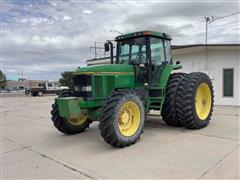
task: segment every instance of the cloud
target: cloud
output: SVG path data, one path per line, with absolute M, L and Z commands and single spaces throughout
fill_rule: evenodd
M 189 1 L 180 2 L 174 1 L 165 2 L 151 1 L 74 1 L 66 0 L 58 1 L 38 0 L 34 1 L 16 0 L 2 2 L 2 17 L 1 21 L 3 48 L 3 69 L 6 74 L 12 76 L 23 70 L 26 77 L 38 79 L 47 78 L 58 79 L 62 71 L 67 70 L 72 70 L 77 67 L 85 65 L 85 60 L 94 57 L 94 52 L 89 50 L 95 41 L 100 42 L 104 42 L 108 39 L 112 39 L 119 34 L 111 30 L 117 30 L 123 33 L 147 29 L 160 31 L 170 33 L 173 37 L 173 44 L 203 43 L 205 30 L 204 16 L 224 16 L 239 11 L 239 6 L 237 1 L 226 2 L 214 1 L 193 2 Z M 209 43 L 239 43 L 239 16 L 233 16 L 231 17 L 219 20 L 209 25 Z M 102 56 L 104 52 L 99 50 L 97 55 Z M 104 44 L 98 43 L 98 47 Z
M 84 14 L 92 14 L 94 12 L 91 10 L 85 10 L 81 12 Z
M 71 17 L 69 16 L 65 16 L 61 19 L 64 21 L 72 20 L 71 19 Z

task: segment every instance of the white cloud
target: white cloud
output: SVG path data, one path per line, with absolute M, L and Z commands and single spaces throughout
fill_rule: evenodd
M 49 4 L 55 7 L 57 7 L 59 5 L 55 2 L 49 2 Z
M 91 10 L 85 10 L 81 12 L 84 14 L 92 14 L 94 12 Z
M 53 24 L 54 22 L 50 19 L 42 17 L 41 18 L 37 17 L 32 17 L 34 18 L 27 18 L 29 19 L 24 18 L 20 20 L 20 22 L 25 24 L 28 23 L 33 26 L 36 26 L 40 24 Z
M 71 17 L 69 16 L 65 16 L 61 19 L 64 21 L 72 20 L 71 19 Z

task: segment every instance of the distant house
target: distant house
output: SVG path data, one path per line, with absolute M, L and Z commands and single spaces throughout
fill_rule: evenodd
M 176 61 L 180 61 L 183 66 L 183 68 L 179 71 L 188 73 L 198 71 L 204 72 L 208 74 L 212 80 L 214 88 L 215 100 L 215 105 L 225 105 L 240 106 L 240 44 L 211 44 L 207 45 L 199 44 L 192 45 L 172 46 L 173 52 L 172 51 L 174 64 Z M 92 66 L 90 65 L 110 64 L 110 57 L 97 59 L 87 60 L 87 65 Z

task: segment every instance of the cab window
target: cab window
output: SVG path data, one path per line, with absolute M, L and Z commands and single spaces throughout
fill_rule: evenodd
M 171 44 L 169 40 L 164 40 L 164 42 L 166 53 L 166 60 L 168 63 L 172 61 L 172 55 L 171 48 Z
M 48 83 L 47 86 L 49 87 L 53 87 L 53 84 L 52 83 Z
M 126 43 L 124 44 L 123 42 L 120 47 L 119 46 L 120 50 L 119 63 L 122 64 L 128 64 L 129 58 L 130 45 Z
M 164 53 L 163 40 L 159 38 L 155 38 L 151 37 L 150 40 L 150 44 L 151 54 L 152 64 L 157 65 L 161 65 L 164 60 Z
M 119 51 L 118 62 L 120 64 L 140 64 L 145 63 L 147 62 L 146 57 L 146 44 L 145 37 L 140 37 L 138 38 L 125 40 L 118 43 L 118 53 Z

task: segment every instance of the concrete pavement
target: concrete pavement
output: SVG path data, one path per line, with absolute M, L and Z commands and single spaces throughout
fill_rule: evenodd
M 211 122 L 207 128 L 195 131 L 182 128 L 178 128 L 170 127 L 163 123 L 158 116 L 149 116 L 144 129 L 144 133 L 135 145 L 122 149 L 113 148 L 104 142 L 99 133 L 96 122 L 84 133 L 71 136 L 63 135 L 54 128 L 50 119 L 50 113 L 51 105 L 54 100 L 54 96 L 45 96 L 43 97 L 6 97 L 2 98 L 1 144 L 2 144 L 1 150 L 2 170 L 1 175 L 4 179 L 13 178 L 20 178 L 24 179 L 28 178 L 85 179 L 148 178 L 152 179 L 169 178 L 217 179 L 221 178 L 234 179 L 239 179 L 239 147 L 240 143 L 239 134 L 239 107 L 226 107 L 220 106 L 216 107 Z

